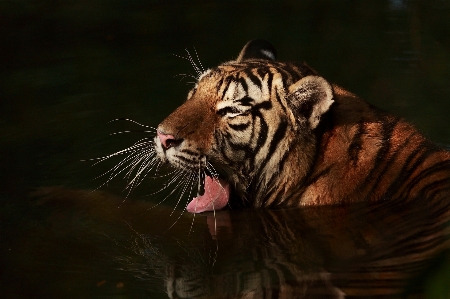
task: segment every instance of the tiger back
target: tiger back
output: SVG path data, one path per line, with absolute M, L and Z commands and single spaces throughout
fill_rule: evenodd
M 198 80 L 185 102 L 159 124 L 154 142 L 156 155 L 161 162 L 168 163 L 183 172 L 191 174 L 193 183 L 198 182 L 199 195 L 185 206 L 189 212 L 200 212 L 224 208 L 228 205 L 260 207 L 281 206 L 295 207 L 309 205 L 335 204 L 363 201 L 427 199 L 429 201 L 447 199 L 450 187 L 450 153 L 435 146 L 406 121 L 378 109 L 337 85 L 330 83 L 305 63 L 289 62 L 279 62 L 275 60 L 276 53 L 272 45 L 262 39 L 249 42 L 243 49 L 237 59 L 198 73 Z

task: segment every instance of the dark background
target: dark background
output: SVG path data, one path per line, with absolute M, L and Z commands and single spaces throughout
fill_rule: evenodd
M 108 169 L 108 163 L 91 168 L 91 163 L 79 160 L 105 155 L 124 148 L 144 134 L 109 136 L 112 132 L 139 128 L 129 123 L 120 122 L 108 123 L 112 119 L 126 117 L 154 127 L 185 99 L 189 86 L 178 74 L 194 72 L 188 62 L 174 55 L 185 55 L 186 48 L 192 53 L 196 49 L 203 66 L 211 67 L 236 57 L 244 44 L 255 37 L 270 40 L 277 49 L 279 60 L 296 60 L 305 61 L 327 79 L 357 94 L 371 103 L 408 119 L 434 141 L 444 146 L 450 145 L 450 2 L 442 0 L 404 1 L 335 1 L 329 0 L 279 1 L 191 1 L 96 0 L 0 1 L 0 182 L 1 218 L 6 219 L 2 234 L 7 241 L 14 239 L 15 230 L 22 226 L 23 215 L 33 215 L 21 202 L 37 187 L 57 185 L 75 189 L 94 189 L 105 181 L 92 179 Z M 104 189 L 120 196 L 126 182 L 117 179 Z M 131 195 L 136 198 L 147 191 L 138 190 Z

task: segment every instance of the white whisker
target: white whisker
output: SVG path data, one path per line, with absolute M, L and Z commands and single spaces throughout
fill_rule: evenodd
M 197 60 L 200 65 L 200 69 L 202 73 L 205 71 L 205 70 L 200 60 L 197 52 L 195 47 L 194 46 L 194 51 L 196 55 Z
M 119 169 L 126 163 L 130 160 L 133 159 L 134 156 L 130 154 L 130 155 L 125 158 L 108 171 L 97 177 L 95 179 L 105 176 L 106 174 L 110 174 L 106 182 L 99 186 L 97 189 L 106 185 L 114 178 L 125 170 L 126 170 L 126 166 L 122 169 L 118 171 L 117 170 Z
M 187 77 L 192 78 L 197 80 L 198 78 L 195 76 L 191 74 L 179 74 L 175 76 L 181 76 L 182 78 L 181 77 L 180 81 L 185 78 Z
M 183 209 L 178 217 L 174 222 L 165 232 L 166 232 L 172 228 L 179 220 L 182 216 L 186 210 L 187 209 Z M 188 180 L 185 185 L 187 184 L 191 184 L 191 188 L 193 184 L 192 184 L 195 179 L 195 174 L 193 173 L 192 172 Z M 175 207 L 171 214 L 169 215 L 172 215 L 175 210 L 176 206 Z M 179 202 L 181 198 L 181 197 L 180 197 L 177 203 L 177 206 Z M 189 232 L 190 233 L 192 228 L 192 224 Z M 191 189 L 189 195 L 191 194 L 192 188 Z M 195 217 L 195 213 L 194 216 L 192 217 Z
M 189 184 L 191 184 L 192 181 L 195 174 L 191 173 L 187 178 L 183 185 L 183 187 L 178 198 L 177 202 L 170 215 L 172 215 L 174 211 L 175 211 L 187 189 Z
M 165 190 L 166 189 L 179 179 L 182 174 L 184 174 L 184 172 L 180 171 L 174 175 L 169 181 L 165 183 L 161 189 L 157 191 L 150 194 L 148 195 L 154 195 L 159 193 Z M 167 197 L 163 199 L 165 200 Z M 171 195 L 173 193 L 172 191 Z
M 149 210 L 153 209 L 154 208 L 162 203 L 177 190 L 180 186 L 182 182 L 178 182 L 178 184 L 174 187 L 172 191 L 160 201 L 156 204 L 148 209 Z M 178 180 L 184 174 L 186 177 L 187 173 L 180 171 L 177 175 L 176 173 L 176 177 L 172 178 L 171 182 L 164 187 L 158 191 L 153 194 L 155 194 L 160 192 L 167 188 L 169 185 L 173 184 L 173 182 Z
M 140 184 L 145 177 L 145 175 L 142 175 L 144 172 L 147 173 L 152 170 L 153 167 L 157 162 L 154 155 L 150 154 L 151 155 L 147 154 L 145 156 L 140 159 L 131 167 L 126 175 L 127 180 L 128 179 L 130 178 L 132 173 L 136 168 L 139 164 L 139 167 L 136 172 L 136 173 L 131 181 L 129 181 L 125 189 L 129 189 L 127 196 Z
M 145 125 L 131 119 L 125 118 L 116 118 L 118 119 L 114 119 L 108 122 L 109 123 L 122 120 L 128 121 L 143 127 L 150 128 L 156 131 L 156 128 L 155 128 L 151 126 Z
M 145 130 L 144 131 L 134 130 L 129 130 L 127 131 L 121 131 L 108 134 L 110 135 L 110 136 L 122 134 L 129 133 L 154 133 L 153 131 L 149 131 Z
M 198 76 L 195 76 L 183 74 L 181 75 L 187 75 L 185 76 L 194 77 L 197 81 L 204 72 L 204 68 L 200 60 L 197 52 L 195 48 L 194 46 L 194 48 L 195 56 L 197 60 L 197 62 L 194 59 L 188 50 L 189 49 L 185 49 L 185 50 L 187 54 L 186 56 L 182 56 L 174 54 L 174 56 L 187 60 L 190 63 L 197 75 Z
M 145 146 L 149 146 L 149 149 L 154 150 L 153 147 L 153 142 L 144 142 L 135 144 L 132 146 L 125 149 L 121 150 L 109 155 L 101 157 L 88 159 L 86 160 L 80 160 L 83 161 L 96 161 L 93 165 L 93 166 L 103 161 L 115 156 L 120 155 L 131 152 L 135 152 L 141 148 Z

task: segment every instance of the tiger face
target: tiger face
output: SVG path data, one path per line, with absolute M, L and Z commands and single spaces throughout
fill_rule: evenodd
M 333 102 L 333 95 L 331 85 L 304 64 L 284 64 L 273 61 L 273 50 L 262 48 L 260 57 L 243 59 L 247 52 L 256 46 L 261 47 L 260 40 L 246 46 L 237 61 L 231 61 L 202 73 L 193 89 L 189 92 L 186 102 L 165 119 L 158 127 L 155 148 L 159 158 L 185 171 L 205 173 L 204 185 L 205 193 L 186 207 L 193 212 L 222 208 L 228 203 L 230 192 L 234 193 L 241 199 L 253 205 L 261 206 L 270 204 L 265 196 L 271 192 L 280 193 L 279 185 L 289 186 L 291 182 L 283 177 L 286 173 L 285 168 L 294 158 L 299 166 L 291 175 L 304 177 L 309 170 L 316 150 L 316 140 L 313 131 L 318 125 L 321 117 L 329 108 Z M 287 155 L 290 151 L 296 151 L 292 158 Z
M 198 195 L 185 206 L 189 212 L 200 212 L 221 209 L 232 203 L 242 206 L 264 207 L 280 205 L 293 206 L 342 203 L 363 200 L 373 201 L 390 198 L 413 198 L 423 194 L 423 183 L 437 180 L 448 179 L 450 175 L 449 153 L 433 146 L 415 128 L 399 118 L 386 114 L 336 85 L 330 84 L 306 64 L 291 62 L 286 63 L 275 61 L 275 50 L 267 41 L 255 40 L 247 43 L 236 60 L 227 62 L 199 74 L 195 87 L 190 91 L 185 102 L 159 124 L 154 142 L 154 151 L 161 162 L 168 163 L 198 181 Z M 438 171 L 429 173 L 414 183 L 415 177 L 438 163 L 445 163 Z

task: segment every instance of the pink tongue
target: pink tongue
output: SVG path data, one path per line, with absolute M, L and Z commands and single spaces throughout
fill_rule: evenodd
M 199 213 L 207 211 L 219 210 L 223 208 L 227 205 L 229 198 L 229 184 L 221 179 L 213 179 L 209 176 L 205 176 L 204 188 L 205 190 L 204 195 L 196 197 L 187 205 L 186 210 L 192 213 Z

